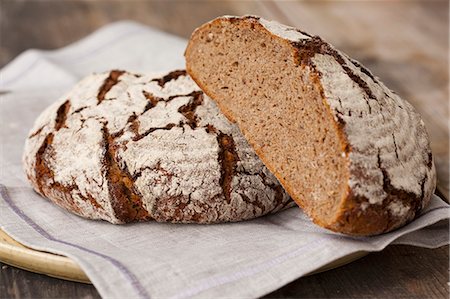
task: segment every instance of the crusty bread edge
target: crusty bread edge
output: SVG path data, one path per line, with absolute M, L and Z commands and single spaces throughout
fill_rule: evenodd
M 388 212 L 386 212 L 381 205 L 371 205 L 363 210 L 356 200 L 348 183 L 346 189 L 343 193 L 338 207 L 334 219 L 327 223 L 314 215 L 309 215 L 313 222 L 320 226 L 336 232 L 359 236 L 366 236 L 375 235 L 393 230 L 405 224 L 413 219 L 415 215 L 410 212 L 394 221 Z M 221 102 L 217 100 L 217 95 L 198 79 L 194 72 L 191 68 L 187 54 L 191 49 L 194 36 L 199 32 L 220 22 L 225 21 L 229 22 L 229 18 L 219 17 L 197 28 L 192 34 L 184 54 L 186 58 L 186 70 L 191 77 L 202 90 L 211 98 L 215 101 L 221 111 L 231 122 L 236 123 L 232 114 Z M 247 131 L 239 126 L 243 134 L 258 156 L 266 166 L 275 176 L 288 193 L 301 208 L 305 210 L 307 203 L 293 192 L 293 188 L 283 177 L 267 160 L 264 154 L 255 147 L 255 142 L 247 138 L 248 134 Z M 345 132 L 334 119 L 330 106 L 323 95 L 322 100 L 332 117 L 335 128 L 340 140 L 343 151 L 347 148 L 347 162 L 349 167 L 350 161 L 348 157 L 352 149 Z M 294 58 L 298 51 L 287 40 L 272 33 L 255 20 L 254 24 L 267 32 L 272 37 L 288 45 L 292 50 Z M 256 18 L 247 16 L 242 18 L 236 17 L 242 20 Z M 347 176 L 347 182 L 350 177 L 350 172 L 348 167 Z M 323 91 L 322 85 L 318 84 L 318 87 Z M 420 200 L 424 201 L 427 199 L 423 198 Z

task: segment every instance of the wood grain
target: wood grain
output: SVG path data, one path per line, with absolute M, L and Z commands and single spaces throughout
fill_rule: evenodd
M 447 283 L 448 279 L 447 267 L 448 263 L 446 257 L 449 247 L 445 246 L 435 250 L 398 245 L 387 247 L 383 252 L 374 253 L 352 263 L 326 272 L 301 278 L 262 298 L 402 298 L 448 298 L 449 292 Z M 22 270 L 0 263 L 0 297 L 13 298 L 100 298 L 99 294 L 92 285 L 66 281 Z
M 449 32 L 448 1 L 313 1 L 259 1 L 96 1 L 46 1 L 38 2 L 2 0 L 0 4 L 0 67 L 28 48 L 54 49 L 74 42 L 109 22 L 125 19 L 131 19 L 187 38 L 195 27 L 210 19 L 223 14 L 255 14 L 287 24 L 298 26 L 312 33 L 319 34 L 351 56 L 364 63 L 392 89 L 411 102 L 424 117 L 431 138 L 438 171 L 439 189 L 448 198 L 449 168 L 448 115 L 448 52 Z M 438 298 L 448 298 L 448 246 L 433 250 L 406 246 L 391 246 L 381 252 L 372 254 L 347 266 L 297 280 L 266 297 L 270 298 Z M 100 298 L 93 286 L 60 280 L 10 267 L 2 268 L 0 274 L 0 297 L 11 298 L 59 298 L 64 297 L 87 298 Z

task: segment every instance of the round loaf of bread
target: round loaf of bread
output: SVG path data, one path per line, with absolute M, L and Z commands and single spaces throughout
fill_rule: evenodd
M 264 163 L 275 175 L 292 197 L 316 223 L 334 231 L 356 235 L 372 235 L 390 231 L 412 220 L 430 200 L 436 185 L 435 167 L 424 123 L 411 105 L 386 87 L 382 82 L 363 66 L 318 37 L 310 35 L 300 30 L 256 17 L 221 17 L 203 25 L 194 32 L 185 53 L 188 72 L 206 94 L 215 100 L 223 113 L 232 121 L 237 123 L 246 138 Z
M 38 118 L 26 142 L 23 161 L 27 176 L 36 191 L 60 206 L 76 214 L 87 218 L 107 220 L 112 223 L 152 220 L 163 222 L 210 223 L 246 220 L 278 211 L 294 204 L 275 178 L 265 167 L 243 137 L 237 127 L 229 122 L 219 111 L 214 102 L 204 95 L 184 71 L 175 71 L 161 77 L 138 75 L 120 71 L 106 73 L 91 75 L 80 82 L 67 94 L 44 111 Z

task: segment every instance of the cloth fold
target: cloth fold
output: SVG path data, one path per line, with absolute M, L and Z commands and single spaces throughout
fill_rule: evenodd
M 184 68 L 183 51 L 187 41 L 133 22 L 119 22 L 104 27 L 79 42 L 55 51 L 27 50 L 0 71 L 1 110 L 0 186 L 0 227 L 18 241 L 32 248 L 65 255 L 75 260 L 87 274 L 101 295 L 108 298 L 191 298 L 258 297 L 270 292 L 298 278 L 346 256 L 363 251 L 378 251 L 390 244 L 406 244 L 431 248 L 449 244 L 448 233 L 445 225 L 430 225 L 450 217 L 449 205 L 434 195 L 431 204 L 416 220 L 404 227 L 390 233 L 374 237 L 356 238 L 333 233 L 315 225 L 297 208 L 245 222 L 208 225 L 186 225 L 149 222 L 115 226 L 105 222 L 86 220 L 66 212 L 33 192 L 22 172 L 21 157 L 24 141 L 32 124 L 39 113 L 85 75 L 110 69 L 125 69 L 137 72 L 161 72 Z

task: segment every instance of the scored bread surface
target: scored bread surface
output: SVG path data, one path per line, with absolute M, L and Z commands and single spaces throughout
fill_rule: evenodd
M 214 102 L 204 95 L 184 71 L 174 71 L 162 77 L 134 74 L 121 71 L 90 75 L 76 85 L 72 90 L 44 111 L 38 118 L 26 142 L 23 160 L 26 173 L 35 190 L 58 205 L 83 217 L 95 219 L 103 219 L 113 223 L 121 223 L 146 220 L 206 223 L 246 220 L 292 206 L 293 202 L 275 178 L 265 167 L 240 133 L 236 125 L 231 124 L 219 111 Z
M 267 35 L 267 42 L 272 41 L 279 49 L 288 48 L 291 54 L 285 59 L 293 60 L 297 67 L 301 67 L 305 74 L 310 76 L 319 90 L 324 103 L 331 114 L 341 142 L 342 152 L 336 153 L 344 157 L 348 170 L 347 186 L 339 203 L 339 209 L 332 221 L 324 221 L 319 214 L 309 213 L 315 222 L 335 231 L 359 235 L 371 235 L 389 231 L 404 224 L 417 216 L 430 200 L 436 186 L 436 173 L 428 137 L 424 123 L 411 105 L 389 89 L 382 82 L 363 66 L 318 37 L 310 35 L 300 30 L 254 16 L 239 17 L 225 16 L 216 19 L 198 28 L 193 34 L 186 50 L 187 70 L 191 76 L 204 91 L 216 101 L 224 114 L 239 125 L 241 130 L 266 165 L 275 175 L 294 199 L 308 211 L 308 198 L 301 198 L 292 191 L 294 188 L 281 169 L 276 169 L 265 156 L 264 145 L 258 144 L 249 132 L 249 127 L 245 123 L 245 110 L 260 109 L 252 107 L 236 106 L 232 107 L 223 96 L 224 92 L 217 89 L 209 78 L 214 77 L 201 66 L 202 52 L 213 47 L 226 49 L 225 54 L 221 53 L 219 57 L 227 58 L 228 53 L 239 52 L 242 60 L 246 59 L 245 49 L 236 49 L 232 40 L 220 40 L 220 36 L 227 32 L 237 32 L 235 36 L 236 40 L 249 39 L 254 35 L 263 33 Z M 300 84 L 300 78 L 291 77 L 283 80 L 291 80 L 292 84 Z M 245 88 L 246 84 L 251 78 L 246 77 L 242 81 L 241 88 Z M 240 61 L 229 61 L 230 65 L 241 66 Z M 220 63 L 205 55 L 205 59 L 210 59 L 209 64 Z M 231 84 L 224 79 L 223 85 Z M 227 87 L 226 92 L 234 92 Z M 243 111 L 243 116 L 235 111 Z M 265 48 L 270 44 L 262 43 Z

